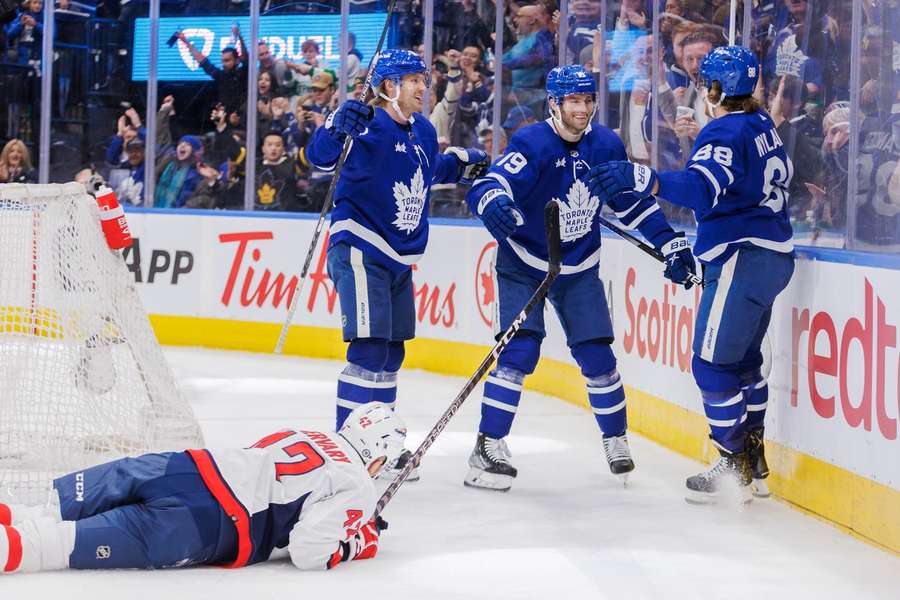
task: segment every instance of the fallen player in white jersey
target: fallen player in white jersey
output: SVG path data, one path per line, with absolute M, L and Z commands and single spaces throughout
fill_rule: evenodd
M 152 568 L 181 567 L 196 564 L 215 564 L 233 568 L 288 556 L 296 567 L 309 570 L 333 568 L 341 562 L 375 557 L 383 521 L 371 519 L 377 498 L 372 479 L 403 451 L 406 429 L 401 419 L 382 403 L 372 401 L 351 412 L 339 433 L 287 429 L 268 435 L 247 449 L 201 449 L 124 458 L 55 479 L 50 501 L 41 507 L 0 504 L 0 574 L 65 569 Z

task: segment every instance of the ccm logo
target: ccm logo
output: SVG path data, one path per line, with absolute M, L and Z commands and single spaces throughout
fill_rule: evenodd
M 84 502 L 84 476 L 83 472 L 75 473 L 75 498 L 77 502 Z

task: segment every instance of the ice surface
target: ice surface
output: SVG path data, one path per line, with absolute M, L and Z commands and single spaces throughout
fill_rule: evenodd
M 509 443 L 519 474 L 509 494 L 476 490 L 462 486 L 479 416 L 479 389 L 467 402 L 422 462 L 421 481 L 404 485 L 384 513 L 390 523 L 376 559 L 345 564 L 330 572 L 300 572 L 287 562 L 268 563 L 237 570 L 208 567 L 166 571 L 64 572 L 0 577 L 0 600 L 130 598 L 199 600 L 344 598 L 356 600 L 526 599 L 747 598 L 770 600 L 777 598 L 897 598 L 900 587 L 900 559 L 774 500 L 757 500 L 747 508 L 690 506 L 683 499 L 683 479 L 701 466 L 632 434 L 630 440 L 637 467 L 626 490 L 607 470 L 595 421 L 585 409 L 526 391 Z M 165 351 L 202 425 L 208 445 L 246 444 L 283 427 L 333 428 L 335 378 L 343 365 L 337 362 L 171 347 Z M 461 388 L 464 380 L 405 370 L 400 374 L 399 410 L 410 427 L 410 445 L 417 444 Z

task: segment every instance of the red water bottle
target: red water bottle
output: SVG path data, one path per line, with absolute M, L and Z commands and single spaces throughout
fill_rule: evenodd
M 96 200 L 100 210 L 101 225 L 108 245 L 112 250 L 119 250 L 131 246 L 133 242 L 124 211 L 118 201 L 114 191 L 106 185 L 101 185 L 95 195 Z

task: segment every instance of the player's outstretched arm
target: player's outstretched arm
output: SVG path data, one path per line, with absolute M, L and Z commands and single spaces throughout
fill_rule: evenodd
M 450 146 L 443 154 L 439 154 L 437 158 L 437 166 L 433 178 L 433 183 L 459 183 L 465 185 L 470 185 L 487 171 L 490 161 L 486 152 L 476 148 L 465 148 Z
M 622 160 L 605 162 L 594 166 L 589 172 L 586 178 L 591 193 L 596 195 L 609 204 L 619 195 L 632 193 L 642 197 L 650 195 L 656 195 L 678 205 L 696 210 L 711 207 L 713 195 L 710 184 L 697 170 L 689 169 L 659 173 L 648 166 Z
M 364 520 L 374 505 L 374 489 L 369 495 L 357 490 L 345 490 L 309 503 L 310 497 L 304 505 L 300 517 L 290 533 L 288 548 L 292 562 L 297 568 L 305 570 L 321 570 L 333 568 L 342 562 L 373 557 L 377 551 L 378 535 L 377 527 L 372 530 Z

